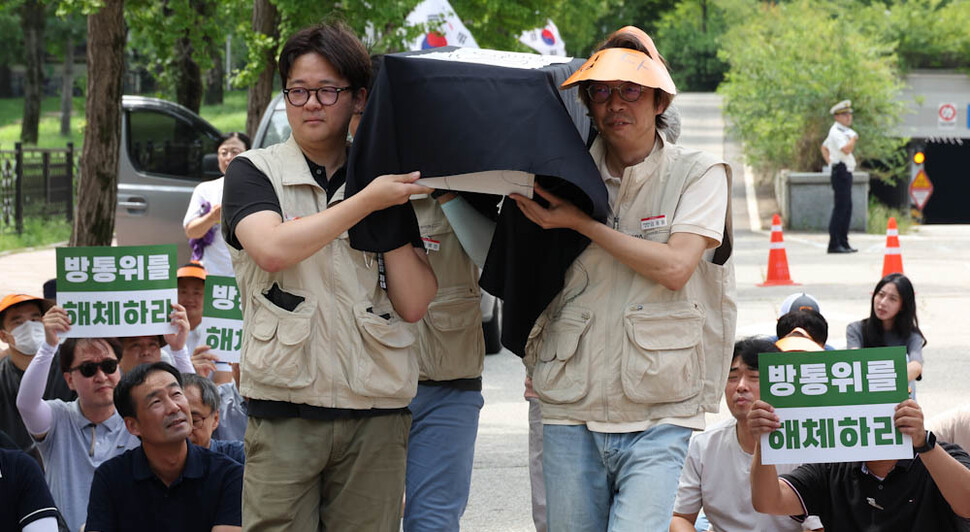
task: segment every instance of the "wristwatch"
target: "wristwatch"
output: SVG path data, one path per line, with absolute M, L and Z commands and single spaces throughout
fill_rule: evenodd
M 935 448 L 937 443 L 935 433 L 934 435 L 931 431 L 927 431 L 924 445 L 919 447 L 914 447 L 914 453 L 920 454 L 928 452 Z

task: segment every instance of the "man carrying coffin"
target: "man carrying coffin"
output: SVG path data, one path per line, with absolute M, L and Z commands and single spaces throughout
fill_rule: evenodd
M 691 431 L 704 427 L 704 411 L 717 409 L 731 357 L 735 317 L 728 203 L 729 173 L 727 165 L 713 156 L 670 143 L 658 131 L 662 117 L 677 91 L 652 40 L 638 28 L 626 27 L 616 32 L 562 87 L 577 85 L 599 135 L 589 149 L 609 192 L 610 217 L 605 225 L 538 185 L 535 190 L 545 204 L 513 194 L 524 215 L 544 229 L 565 228 L 580 233 L 592 242 L 567 270 L 564 287 L 535 322 L 525 349 L 525 362 L 543 410 L 543 459 L 549 530 L 666 530 L 671 519 L 673 502 Z

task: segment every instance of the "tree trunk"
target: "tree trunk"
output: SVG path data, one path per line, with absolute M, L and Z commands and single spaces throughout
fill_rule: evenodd
M 37 144 L 43 84 L 43 65 L 45 53 L 44 39 L 45 11 L 44 5 L 38 0 L 26 0 L 22 5 L 20 15 L 24 38 L 24 58 L 26 67 L 25 78 L 25 95 L 24 110 L 20 136 L 21 142 L 28 144 Z
M 174 49 L 175 66 L 173 74 L 175 86 L 176 101 L 198 115 L 202 100 L 203 84 L 200 68 L 192 56 L 193 50 L 191 41 L 188 36 L 184 36 L 176 41 Z
M 207 73 L 206 78 L 206 86 L 204 100 L 206 105 L 219 105 L 223 103 L 224 97 L 225 75 L 222 53 L 220 44 L 207 39 L 207 44 L 210 56 L 213 66 Z
M 104 6 L 88 18 L 86 114 L 87 118 L 80 168 L 77 202 L 77 214 L 71 240 L 71 246 L 110 245 L 113 237 L 117 196 L 118 168 L 121 130 L 122 86 L 126 32 L 124 17 L 124 0 L 104 0 Z
M 276 46 L 272 46 L 265 51 L 265 65 L 256 82 L 248 91 L 247 107 L 246 133 L 253 139 L 263 113 L 272 98 L 273 80 L 277 70 L 276 51 Z M 279 37 L 279 17 L 275 5 L 268 0 L 254 0 L 252 23 L 252 31 L 272 37 L 275 44 Z
M 13 94 L 11 86 L 12 73 L 9 65 L 0 65 L 0 98 L 12 98 Z
M 61 117 L 60 134 L 65 137 L 70 136 L 70 128 L 73 99 L 73 85 L 74 79 L 73 75 L 74 57 L 74 41 L 72 32 L 68 29 L 66 37 L 65 58 L 64 60 L 61 108 Z

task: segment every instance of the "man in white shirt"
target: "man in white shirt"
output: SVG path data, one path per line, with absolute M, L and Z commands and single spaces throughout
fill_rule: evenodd
M 683 471 L 680 478 L 670 532 L 693 532 L 699 511 L 703 508 L 712 530 L 728 532 L 735 531 L 778 532 L 820 529 L 822 523 L 815 517 L 810 517 L 802 524 L 786 516 L 773 516 L 756 512 L 752 505 L 749 484 L 750 465 L 755 443 L 744 422 L 753 402 L 760 398 L 758 362 L 758 353 L 779 351 L 769 339 L 755 337 L 736 341 L 724 398 L 733 417 L 694 435 L 691 439 Z M 782 465 L 786 472 L 794 469 L 796 465 Z
M 831 169 L 831 182 L 834 192 L 834 202 L 829 227 L 830 240 L 827 253 L 849 253 L 858 251 L 849 245 L 848 238 L 852 209 L 851 196 L 852 176 L 856 163 L 853 153 L 859 135 L 850 127 L 854 118 L 850 100 L 843 100 L 829 109 L 835 121 L 821 147 L 821 151 L 826 163 Z

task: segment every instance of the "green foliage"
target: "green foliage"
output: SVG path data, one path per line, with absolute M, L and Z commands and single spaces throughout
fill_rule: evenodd
M 176 50 L 176 42 L 188 36 L 191 46 L 191 57 L 202 71 L 213 67 L 210 51 L 210 42 L 221 48 L 226 36 L 237 25 L 243 23 L 252 4 L 243 0 L 126 0 L 126 20 L 130 28 L 129 41 L 129 50 L 137 50 L 139 55 L 147 57 L 147 69 L 157 73 L 158 81 L 168 92 L 172 89 L 179 65 Z
M 912 231 L 914 224 L 912 218 L 905 211 L 887 206 L 874 197 L 869 198 L 866 232 L 869 234 L 885 234 L 889 218 L 895 216 L 899 233 L 904 235 Z
M 727 64 L 717 56 L 721 38 L 727 27 L 723 10 L 711 0 L 684 0 L 675 9 L 665 12 L 659 21 L 656 36 L 659 50 L 669 63 L 671 75 L 680 91 L 714 91 L 727 71 Z
M 203 105 L 200 110 L 200 115 L 218 129 L 223 132 L 238 131 L 245 131 L 247 104 L 247 91 L 243 90 L 225 92 L 223 103 L 218 105 Z
M 55 218 L 25 217 L 24 222 L 24 230 L 21 235 L 17 235 L 13 228 L 9 228 L 10 233 L 0 233 L 0 251 L 5 251 L 25 248 L 45 246 L 57 243 L 67 242 L 71 235 L 72 228 L 62 215 Z
M 408 44 L 432 27 L 418 26 L 404 26 L 404 21 L 420 0 L 375 0 L 348 2 L 336 0 L 274 0 L 280 16 L 280 36 L 278 40 L 246 29 L 242 31 L 248 50 L 248 64 L 235 77 L 235 84 L 240 87 L 251 85 L 265 66 L 263 62 L 264 52 L 273 48 L 277 54 L 288 37 L 303 27 L 327 18 L 343 19 L 362 39 L 372 53 L 389 53 L 407 50 Z M 619 0 L 451 0 L 452 6 L 481 47 L 488 48 L 524 51 L 528 50 L 517 40 L 523 31 L 543 26 L 546 18 L 552 18 L 560 29 L 571 53 L 577 54 L 592 47 L 601 36 L 602 30 L 596 24 L 595 14 L 602 12 Z
M 897 76 L 893 43 L 865 31 L 841 11 L 840 4 L 799 0 L 787 4 L 762 7 L 742 23 L 731 27 L 724 37 L 721 57 L 729 63 L 730 69 L 719 91 L 725 96 L 725 110 L 739 130 L 748 161 L 757 171 L 772 174 L 783 167 L 802 172 L 818 170 L 823 163 L 819 148 L 832 122 L 828 109 L 841 99 L 851 99 L 856 114 L 853 127 L 862 137 L 855 155 L 858 160 L 889 161 L 905 142 L 889 136 L 900 119 L 904 104 L 896 100 L 902 84 Z
M 883 40 L 897 42 L 896 50 L 901 66 L 905 71 L 914 68 L 970 68 L 970 9 L 970 0 L 894 0 L 889 2 L 875 2 L 859 11 L 854 17 L 867 32 L 880 36 Z

